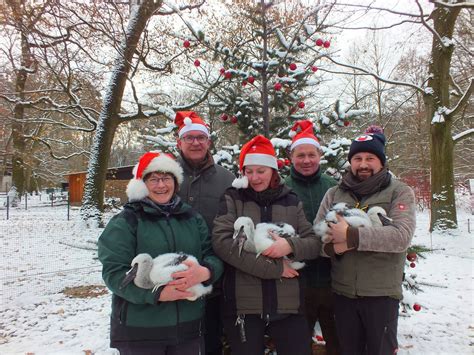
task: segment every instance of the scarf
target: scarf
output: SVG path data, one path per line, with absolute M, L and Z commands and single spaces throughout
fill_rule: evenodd
M 340 186 L 341 190 L 352 192 L 359 200 L 365 196 L 371 195 L 382 190 L 389 185 L 391 179 L 391 175 L 389 171 L 388 167 L 384 166 L 382 170 L 374 175 L 367 179 L 362 181 L 349 170 L 343 177 Z

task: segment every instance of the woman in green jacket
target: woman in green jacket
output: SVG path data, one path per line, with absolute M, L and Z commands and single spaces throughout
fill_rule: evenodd
M 203 333 L 202 321 L 205 300 L 201 297 L 194 301 L 187 300 L 193 296 L 187 289 L 196 284 L 210 285 L 220 277 L 223 268 L 222 263 L 213 253 L 205 220 L 188 205 L 180 201 L 176 193 L 183 178 L 182 168 L 172 157 L 165 154 L 148 152 L 143 155 L 134 170 L 134 177 L 127 186 L 128 201 L 122 212 L 112 218 L 99 238 L 98 249 L 99 258 L 103 266 L 103 278 L 107 286 L 112 292 L 112 307 L 110 337 L 111 347 L 117 348 L 121 354 L 178 354 L 191 355 L 204 353 L 202 337 Z M 198 262 L 184 261 L 187 266 L 187 270 L 174 273 L 172 281 L 156 290 L 140 288 L 132 282 L 123 287 L 122 283 L 135 255 L 147 252 L 153 259 L 160 254 L 180 252 L 194 256 Z

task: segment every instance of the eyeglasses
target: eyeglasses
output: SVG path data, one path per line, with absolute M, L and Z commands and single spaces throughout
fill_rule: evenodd
M 151 185 L 158 185 L 160 181 L 167 185 L 168 184 L 170 184 L 173 180 L 174 179 L 170 176 L 166 176 L 162 177 L 153 177 L 147 180 L 146 182 L 147 182 Z
M 209 138 L 205 135 L 193 136 L 188 135 L 183 137 L 182 136 L 181 140 L 188 144 L 192 144 L 195 140 L 199 143 L 203 143 L 207 141 L 208 139 Z

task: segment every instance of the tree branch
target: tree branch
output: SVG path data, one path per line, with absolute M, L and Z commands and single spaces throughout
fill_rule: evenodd
M 420 87 L 414 84 L 405 82 L 397 81 L 392 80 L 383 78 L 376 74 L 365 69 L 352 65 L 341 63 L 326 55 L 322 56 L 328 59 L 335 64 L 344 67 L 359 71 L 360 72 L 365 73 L 363 74 L 357 74 L 360 75 L 368 75 L 373 77 L 376 79 L 385 83 L 396 85 L 406 86 L 417 90 L 423 93 L 424 93 L 424 90 Z M 356 73 L 351 73 L 352 76 Z
M 455 144 L 464 139 L 473 136 L 474 138 L 474 128 L 471 128 L 467 130 L 457 134 L 452 137 L 453 141 Z
M 415 0 L 420 12 L 420 18 L 423 25 L 425 27 L 433 34 L 433 36 L 437 38 L 441 45 L 445 46 L 446 47 L 443 40 L 437 32 L 430 26 L 428 24 L 425 20 L 424 17 L 423 10 L 418 0 Z
M 474 88 L 474 78 L 472 78 L 471 77 L 469 86 L 466 90 L 461 98 L 453 109 L 449 110 L 446 114 L 451 117 L 455 116 L 467 103 L 471 95 Z
M 474 8 L 474 4 L 473 2 L 469 2 L 451 3 L 446 3 L 442 1 L 434 0 L 429 0 L 430 2 L 435 4 L 436 5 L 448 8 Z

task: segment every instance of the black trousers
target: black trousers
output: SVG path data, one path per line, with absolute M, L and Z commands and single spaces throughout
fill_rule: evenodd
M 398 350 L 397 333 L 399 301 L 390 297 L 361 297 L 354 299 L 334 294 L 336 327 L 343 355 L 357 355 L 361 354 L 374 355 L 392 355 Z
M 244 324 L 246 339 L 245 343 L 241 341 L 239 326 L 236 326 L 236 316 L 230 317 L 225 317 L 223 321 L 225 333 L 232 349 L 232 355 L 258 355 L 264 353 L 264 335 L 268 333 L 275 345 L 278 355 L 311 355 L 310 339 L 310 335 L 305 317 L 302 315 L 290 315 L 282 319 L 269 322 L 268 324 L 258 315 L 245 315 Z
M 170 345 L 152 345 L 140 343 L 128 343 L 118 348 L 120 355 L 199 355 L 204 354 L 204 342 L 202 337 L 199 337 L 183 343 Z
M 223 328 L 222 321 L 220 315 L 220 301 L 218 296 L 212 296 L 207 298 L 206 297 L 205 316 L 205 336 L 204 334 L 205 341 L 206 355 L 222 355 L 222 347 Z
M 337 335 L 334 311 L 334 304 L 333 295 L 330 287 L 323 287 L 319 288 L 307 288 L 305 291 L 305 306 L 306 316 L 311 334 L 312 333 L 316 322 L 319 321 L 321 328 L 323 337 L 326 343 L 326 353 L 329 355 L 336 355 L 340 354 L 340 348 Z

